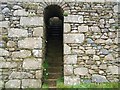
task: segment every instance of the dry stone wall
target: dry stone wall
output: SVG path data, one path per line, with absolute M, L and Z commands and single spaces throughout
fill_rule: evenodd
M 42 64 L 44 60 L 45 46 L 45 34 L 43 16 L 43 12 L 45 7 L 52 4 L 56 4 L 62 7 L 64 11 L 64 48 L 64 85 L 74 85 L 78 84 L 82 82 L 87 83 L 95 82 L 99 83 L 104 82 L 119 82 L 118 71 L 119 66 L 118 43 L 119 38 L 118 12 L 118 1 L 106 0 L 100 0 L 100 2 L 97 0 L 90 0 L 87 2 L 84 0 L 57 0 L 59 1 L 48 0 L 43 2 L 42 0 L 1 0 L 0 3 L 0 61 L 0 88 L 41 88 L 42 82 Z

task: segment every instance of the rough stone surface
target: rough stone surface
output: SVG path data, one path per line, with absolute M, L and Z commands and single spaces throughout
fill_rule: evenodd
M 84 34 L 65 34 L 64 37 L 64 42 L 67 43 L 82 43 L 84 40 Z
M 43 35 L 43 27 L 36 27 L 38 28 L 34 28 L 33 31 L 33 36 L 35 36 L 42 37 Z
M 23 69 L 41 69 L 42 60 L 40 59 L 30 58 L 28 58 L 24 60 L 23 63 Z
M 119 67 L 117 66 L 108 66 L 108 71 L 109 71 L 113 74 L 119 74 L 119 73 L 118 70 L 119 72 Z
M 9 56 L 9 51 L 8 51 L 4 49 L 0 48 L 0 56 Z
M 41 80 L 29 79 L 23 79 L 22 82 L 22 88 L 40 88 L 42 84 Z
M 43 70 L 40 70 L 36 71 L 36 77 L 37 79 L 41 79 L 43 74 L 42 71 Z
M 13 13 L 14 16 L 27 16 L 28 14 L 29 13 L 24 10 L 26 9 L 21 10 L 23 9 L 19 10 L 15 10 Z
M 75 85 L 80 84 L 80 78 L 77 76 L 64 76 L 64 84 L 67 85 Z
M 5 83 L 5 88 L 20 88 L 20 80 L 9 80 L 9 81 Z
M 42 50 L 33 50 L 32 53 L 33 51 L 33 56 L 38 57 L 42 57 Z
M 0 21 L 0 27 L 9 27 L 9 21 Z
M 64 25 L 64 32 L 66 33 L 71 31 L 71 27 L 70 24 L 66 23 Z
M 7 46 L 13 48 L 11 47 L 15 47 L 15 45 L 16 45 L 14 41 L 8 41 L 7 44 Z
M 84 67 L 79 67 L 74 69 L 74 73 L 77 75 L 88 75 L 88 69 Z
M 92 82 L 96 82 L 99 83 L 104 82 L 108 82 L 108 81 L 105 76 L 99 75 L 92 75 Z
M 87 51 L 86 49 L 86 54 L 95 54 L 95 50 L 93 49 L 88 49 Z
M 14 58 L 26 58 L 31 56 L 31 51 L 27 50 L 22 50 L 14 52 L 12 54 L 13 59 Z
M 31 49 L 38 48 L 42 48 L 42 39 L 40 38 L 26 38 L 23 40 L 18 41 L 18 47 L 21 48 L 26 48 Z
M 71 54 L 71 47 L 66 44 L 64 44 L 64 54 Z
M 77 62 L 77 55 L 65 55 L 64 58 L 64 63 L 67 64 L 76 64 Z
M 78 26 L 78 31 L 81 32 L 88 32 L 88 26 Z
M 35 26 L 39 26 L 43 25 L 43 17 L 21 17 L 20 21 L 20 25 L 25 26 L 33 26 L 31 25 Z
M 73 66 L 71 65 L 64 65 L 64 75 L 72 75 L 73 73 Z
M 12 29 L 8 30 L 8 37 L 27 37 L 28 35 L 28 34 L 27 30 L 15 28 L 10 28 Z

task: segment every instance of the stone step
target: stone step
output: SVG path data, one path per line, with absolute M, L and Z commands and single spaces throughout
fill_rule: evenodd
M 61 77 L 63 75 L 60 73 L 49 73 L 48 78 L 49 79 L 57 79 Z
M 62 67 L 49 67 L 48 70 L 49 73 L 58 73 L 62 72 Z

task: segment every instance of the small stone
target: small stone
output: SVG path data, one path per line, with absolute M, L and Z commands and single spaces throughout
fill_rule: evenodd
M 113 8 L 114 12 L 117 13 L 119 9 L 118 5 L 115 5 Z
M 14 16 L 27 16 L 28 14 L 29 13 L 24 10 L 26 9 L 22 9 L 20 10 L 15 10 L 13 13 Z
M 33 56 L 38 57 L 42 57 L 42 50 L 33 50 L 32 53 L 33 51 Z
M 86 63 L 86 64 L 91 65 L 93 65 L 95 62 L 91 60 L 87 60 Z
M 64 32 L 67 33 L 71 31 L 71 27 L 70 24 L 66 23 L 64 25 Z
M 79 49 L 72 49 L 72 54 L 78 54 L 76 55 L 80 54 L 84 54 L 84 51 Z
M 40 70 L 36 71 L 36 77 L 37 79 L 41 79 L 43 74 L 42 71 L 43 70 Z
M 0 90 L 1 88 L 4 88 L 4 82 L 2 80 L 0 80 Z M 1 79 L 1 78 L 0 78 Z
M 71 54 L 71 47 L 66 44 L 64 44 L 64 54 Z
M 94 74 L 96 75 L 92 75 L 92 82 L 102 83 L 103 82 L 108 82 L 108 81 L 105 76 Z
M 8 37 L 27 37 L 28 35 L 28 31 L 23 29 L 14 28 L 10 28 L 12 29 L 8 30 Z
M 113 19 L 109 19 L 109 23 L 115 23 L 115 20 Z
M 3 14 L 7 14 L 10 13 L 10 9 L 7 7 L 5 7 L 2 11 Z
M 9 80 L 9 81 L 5 83 L 5 88 L 20 88 L 20 83 L 21 85 L 20 80 Z
M 107 39 L 106 42 L 106 44 L 112 44 L 113 43 L 112 39 Z
M 88 75 L 88 69 L 84 67 L 79 67 L 74 69 L 74 74 L 79 75 Z
M 13 8 L 13 9 L 17 10 L 15 9 L 22 9 L 22 7 L 17 5 L 14 5 Z
M 95 40 L 95 43 L 100 44 L 98 43 L 102 44 L 100 43 L 105 43 L 105 40 L 103 39 L 99 39 Z
M 73 73 L 73 66 L 71 65 L 64 65 L 64 75 L 72 75 Z
M 0 68 L 8 68 L 6 69 L 10 68 L 8 69 L 12 68 L 16 68 L 17 67 L 17 63 L 15 62 L 0 62 Z
M 82 59 L 87 60 L 89 59 L 89 56 L 83 56 Z
M 95 50 L 93 49 L 88 49 L 87 51 L 86 49 L 86 54 L 95 54 Z
M 77 76 L 64 76 L 64 85 L 76 85 L 80 84 L 80 78 Z
M 96 73 L 95 72 L 94 70 L 89 69 L 89 73 L 92 74 Z
M 9 51 L 8 51 L 4 49 L 0 48 L 0 56 L 9 56 Z
M 33 29 L 33 36 L 43 37 L 43 27 L 37 27 Z
M 64 42 L 67 43 L 82 43 L 84 40 L 84 34 L 65 34 L 64 37 Z
M 88 44 L 91 44 L 95 42 L 90 38 L 88 38 L 86 39 Z
M 90 30 L 94 32 L 100 32 L 101 31 L 99 27 L 97 26 L 94 26 L 90 27 Z
M 41 80 L 31 79 L 23 79 L 22 82 L 22 88 L 40 88 L 42 84 Z
M 99 74 L 104 74 L 105 72 L 101 70 L 100 69 Z
M 108 71 L 112 74 L 119 74 L 119 67 L 117 66 L 108 66 L 107 72 Z
M 95 65 L 93 65 L 92 64 L 91 69 L 94 69 L 95 70 L 99 68 Z
M 107 65 L 105 64 L 103 64 L 98 67 L 101 69 L 107 70 L 105 69 L 107 69 Z
M 105 56 L 104 60 L 115 60 L 115 59 L 112 54 L 109 54 Z
M 64 63 L 69 64 L 76 64 L 77 62 L 77 55 L 65 55 L 64 58 Z
M 16 43 L 13 41 L 8 41 L 7 43 L 7 47 L 12 47 L 10 48 L 15 47 Z
M 106 55 L 110 53 L 109 52 L 107 49 L 101 49 L 100 52 L 100 54 Z
M 93 55 L 93 60 L 100 60 L 100 57 L 96 55 Z
M 78 26 L 78 31 L 81 32 L 88 32 L 88 26 Z
M 100 19 L 100 22 L 101 24 L 105 24 L 105 20 L 104 19 Z
M 101 61 L 96 61 L 96 64 L 99 66 L 101 63 Z
M 113 32 L 109 32 L 108 34 L 109 38 L 116 38 L 117 35 Z
M 23 63 L 23 69 L 41 69 L 42 65 L 41 67 L 42 61 L 41 59 L 29 58 L 28 58 L 24 60 Z

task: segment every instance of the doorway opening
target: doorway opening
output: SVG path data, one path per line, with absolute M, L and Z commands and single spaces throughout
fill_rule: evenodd
M 47 62 L 48 66 L 47 65 L 47 70 L 46 70 L 48 77 L 44 79 L 44 83 L 48 84 L 49 88 L 52 87 L 56 87 L 56 81 L 62 77 L 63 77 L 63 69 L 62 71 L 63 67 L 63 22 L 64 20 L 63 15 L 63 11 L 61 7 L 57 5 L 51 5 L 47 7 L 46 7 L 44 11 L 44 22 L 45 26 L 46 38 L 46 47 L 45 62 Z

